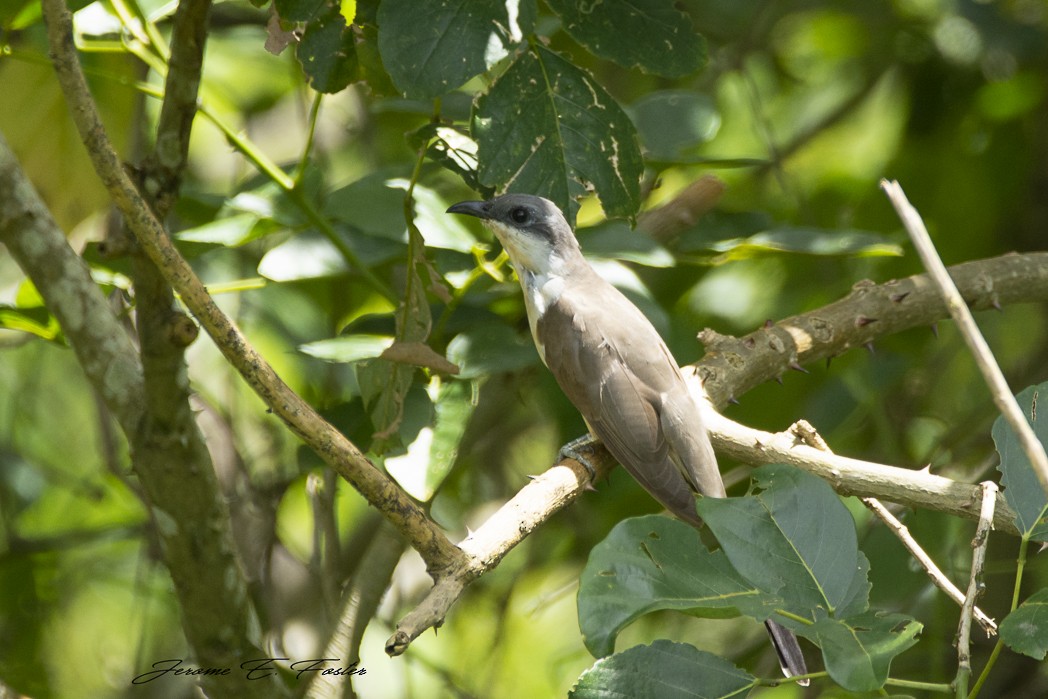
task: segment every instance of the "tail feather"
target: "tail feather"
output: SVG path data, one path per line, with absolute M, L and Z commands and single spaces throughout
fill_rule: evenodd
M 769 619 L 765 621 L 765 625 L 779 659 L 779 663 L 785 677 L 792 677 L 807 674 L 806 663 L 797 638 L 793 633 L 781 625 Z M 806 679 L 797 681 L 801 686 L 808 686 L 810 681 Z

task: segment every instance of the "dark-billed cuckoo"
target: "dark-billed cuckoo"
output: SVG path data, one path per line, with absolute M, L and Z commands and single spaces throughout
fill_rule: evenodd
M 698 406 L 666 344 L 641 311 L 589 266 L 564 215 L 550 200 L 531 195 L 509 194 L 486 201 L 466 201 L 453 205 L 447 212 L 477 216 L 492 230 L 505 249 L 520 279 L 530 327 L 538 352 L 568 398 L 581 413 L 592 434 L 601 441 L 616 460 L 659 502 L 679 517 L 697 526 L 700 522 L 695 509 L 695 492 L 711 497 L 725 497 L 725 490 Z M 769 619 L 765 623 L 787 677 L 807 673 L 795 635 Z

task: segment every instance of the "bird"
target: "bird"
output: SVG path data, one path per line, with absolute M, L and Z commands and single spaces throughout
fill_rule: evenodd
M 449 207 L 447 213 L 478 217 L 494 234 L 504 248 L 521 284 L 530 331 L 540 357 L 572 404 L 578 409 L 591 433 L 648 493 L 675 515 L 695 526 L 702 525 L 695 508 L 695 494 L 720 498 L 727 496 L 699 407 L 666 343 L 644 314 L 616 288 L 599 275 L 585 259 L 577 239 L 561 210 L 550 200 L 530 194 L 509 193 L 483 201 L 463 201 Z M 795 635 L 769 618 L 765 623 L 786 677 L 808 673 Z M 567 452 L 591 471 L 585 460 Z

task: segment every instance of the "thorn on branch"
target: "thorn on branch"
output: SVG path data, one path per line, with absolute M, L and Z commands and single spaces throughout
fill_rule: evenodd
M 807 369 L 800 365 L 796 360 L 792 360 L 788 365 L 790 369 L 806 374 L 811 373 Z

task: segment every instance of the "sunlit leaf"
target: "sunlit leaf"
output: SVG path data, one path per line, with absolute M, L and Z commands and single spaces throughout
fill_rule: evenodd
M 298 346 L 298 350 L 303 353 L 316 358 L 334 362 L 347 363 L 379 357 L 383 352 L 393 344 L 394 338 L 390 336 L 359 334 L 354 334 L 320 340 Z
M 783 226 L 746 237 L 718 241 L 710 245 L 710 249 L 724 254 L 728 259 L 742 259 L 768 253 L 787 252 L 815 255 L 902 256 L 902 248 L 882 235 L 859 231 L 839 231 L 800 227 Z

